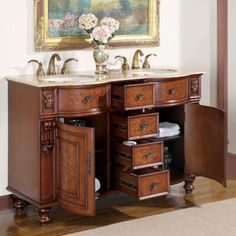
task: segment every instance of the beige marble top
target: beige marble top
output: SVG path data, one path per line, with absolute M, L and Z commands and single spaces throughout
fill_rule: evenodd
M 201 71 L 182 69 L 142 69 L 140 70 L 131 70 L 124 73 L 120 72 L 113 72 L 103 75 L 97 75 L 93 72 L 83 72 L 73 73 L 69 75 L 64 75 L 46 76 L 42 78 L 38 78 L 34 75 L 30 75 L 10 76 L 6 77 L 7 80 L 21 83 L 37 87 L 70 86 L 95 85 L 99 84 L 110 83 L 120 81 L 126 81 L 146 79 L 156 79 L 161 80 L 169 78 L 174 78 L 193 75 L 200 75 L 205 73 Z

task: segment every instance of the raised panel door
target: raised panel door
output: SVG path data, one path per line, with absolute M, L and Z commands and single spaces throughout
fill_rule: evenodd
M 94 147 L 94 128 L 78 127 L 62 123 L 58 123 L 56 136 L 57 140 L 57 200 L 59 205 L 67 210 L 78 214 L 87 215 L 95 215 L 95 189 L 94 185 L 95 179 L 95 170 Z

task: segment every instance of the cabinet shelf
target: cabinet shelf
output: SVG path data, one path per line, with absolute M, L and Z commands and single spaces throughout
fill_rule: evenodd
M 160 136 L 160 138 L 156 137 L 148 138 L 148 140 L 153 142 L 156 141 L 165 141 L 163 142 L 168 141 L 180 139 L 184 137 L 184 135 L 180 134 L 181 135 L 177 135 L 169 137 L 165 137 L 161 138 Z

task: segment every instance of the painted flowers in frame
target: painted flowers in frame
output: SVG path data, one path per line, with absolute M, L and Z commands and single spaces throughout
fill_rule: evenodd
M 159 0 L 78 0 L 35 0 L 35 50 L 38 51 L 65 50 L 87 48 L 91 46 L 84 39 L 89 39 L 89 35 L 79 27 L 78 19 L 83 14 L 91 13 L 97 16 L 99 20 L 103 19 L 105 17 L 111 17 L 119 20 L 120 26 L 116 34 L 112 39 L 109 45 L 113 47 L 138 46 L 150 46 L 159 45 Z

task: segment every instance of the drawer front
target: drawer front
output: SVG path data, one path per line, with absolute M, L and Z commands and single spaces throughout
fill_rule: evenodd
M 168 193 L 169 191 L 169 172 L 157 172 L 157 173 L 145 176 L 140 176 L 139 179 L 138 183 L 139 195 L 139 199 L 145 199 L 156 196 L 162 193 Z
M 165 82 L 157 82 L 156 85 L 156 102 L 157 104 L 166 103 L 174 103 L 183 102 L 187 100 L 188 98 L 188 80 L 186 79 L 182 79 L 178 80 Z
M 155 170 L 152 168 L 145 168 L 147 169 L 138 170 L 134 173 L 129 173 L 123 172 L 119 170 L 115 170 L 115 187 L 119 190 L 136 197 L 140 200 L 142 200 L 159 196 L 165 195 L 169 193 L 169 171 L 159 171 Z
M 113 136 L 122 138 L 128 140 L 139 139 L 147 137 L 151 137 L 158 134 L 159 130 L 159 117 L 158 113 L 152 113 L 150 114 L 141 115 L 129 116 L 129 117 L 117 115 L 111 115 L 111 133 Z
M 139 144 L 131 146 L 128 146 L 118 142 L 113 142 L 112 147 L 114 152 L 115 162 L 122 165 L 123 166 L 127 169 L 137 169 L 158 165 L 163 164 L 163 142 L 156 142 L 150 143 L 150 142 L 143 144 Z
M 128 109 L 140 108 L 153 107 L 155 104 L 155 98 L 154 94 L 155 90 L 154 83 L 149 83 L 147 84 L 126 85 L 125 88 L 125 94 L 124 92 L 125 98 L 125 108 Z
M 150 166 L 159 164 L 163 163 L 163 144 L 162 142 L 159 142 L 155 143 L 150 143 L 142 145 L 133 146 L 133 156 L 132 154 L 133 165 L 134 169 L 139 167 Z
M 58 89 L 58 111 L 59 113 L 78 112 L 85 112 L 94 111 L 94 112 L 106 109 L 107 107 L 107 87 L 105 86 L 100 86 L 102 87 L 90 88 L 81 88 L 77 89 L 73 88 L 72 89 L 68 88 L 63 89 L 63 88 Z
M 111 92 L 111 99 L 112 107 L 121 109 L 126 110 L 138 109 L 154 107 L 155 105 L 155 83 L 139 83 L 141 84 L 120 85 L 112 85 Z
M 128 124 L 128 138 L 131 139 L 137 139 L 146 137 L 150 137 L 159 133 L 159 117 L 157 113 L 153 114 L 149 114 L 138 116 L 133 116 L 129 117 Z

